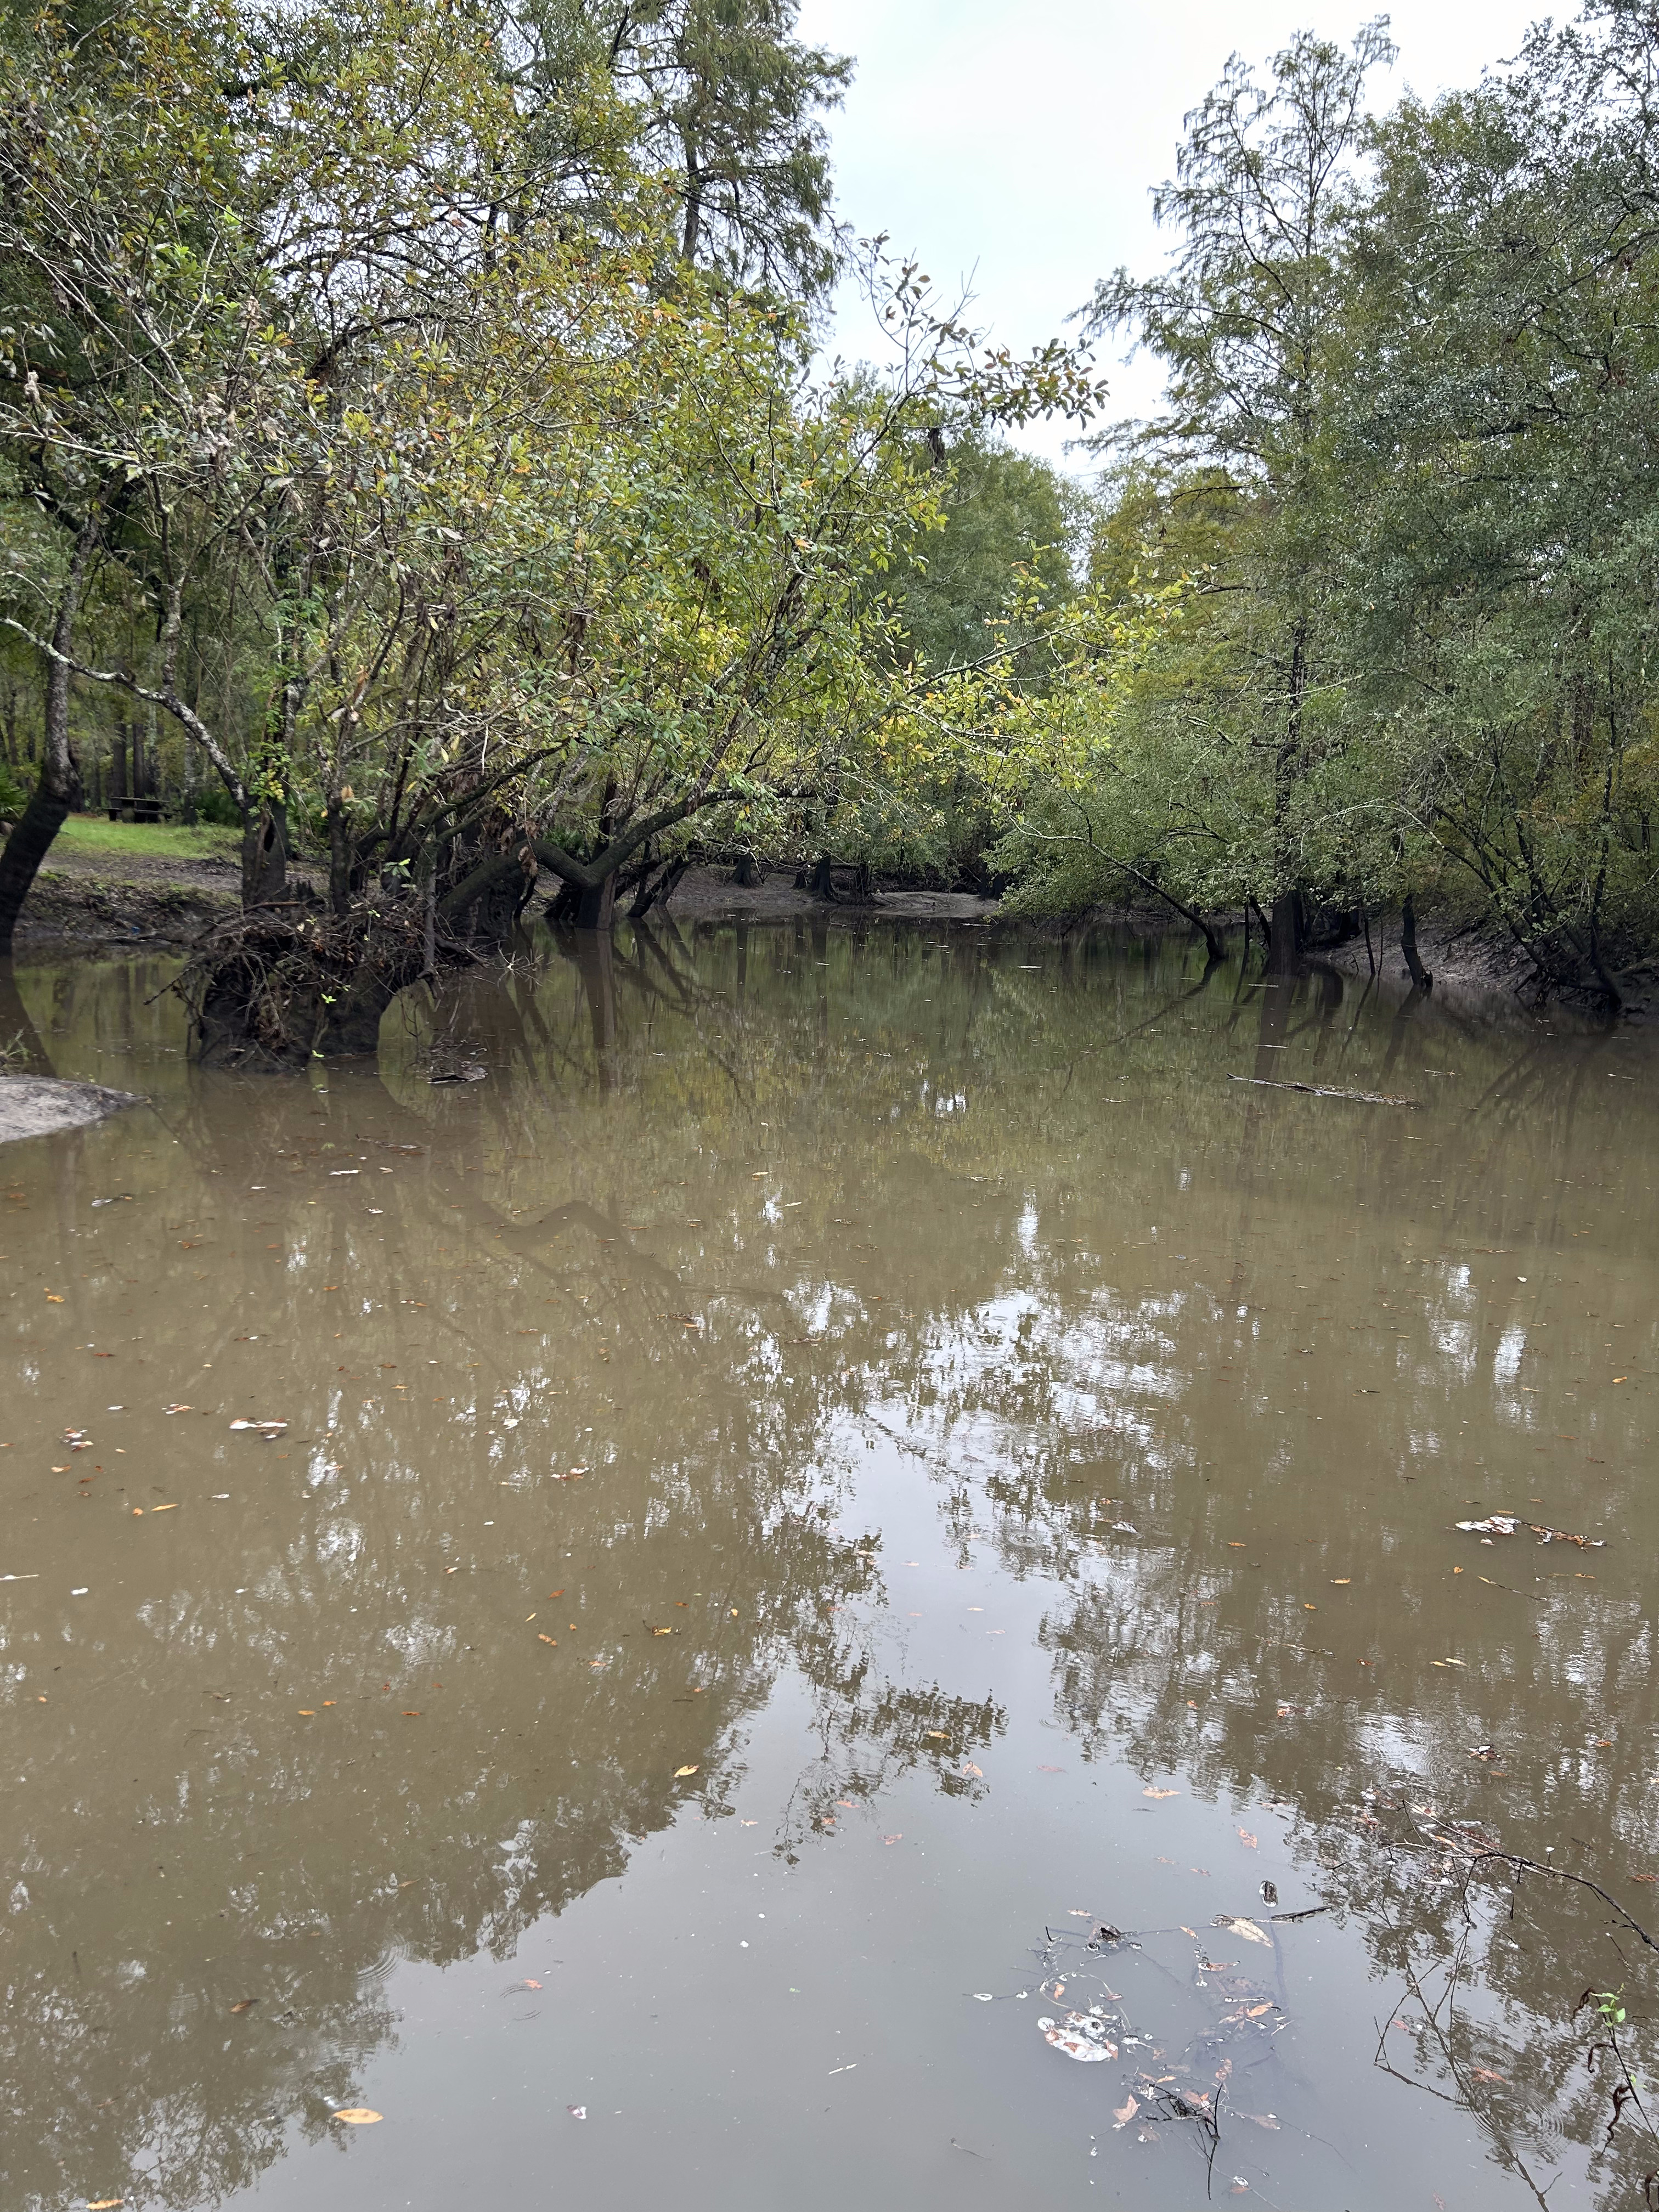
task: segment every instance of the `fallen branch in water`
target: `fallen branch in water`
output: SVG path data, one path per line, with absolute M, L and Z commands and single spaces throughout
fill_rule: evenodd
M 1399 1108 L 1418 1108 L 1421 1102 L 1407 1097 L 1290 1081 L 1282 1081 L 1233 1074 L 1228 1079 L 1260 1087 L 1275 1088 L 1322 1097 Z

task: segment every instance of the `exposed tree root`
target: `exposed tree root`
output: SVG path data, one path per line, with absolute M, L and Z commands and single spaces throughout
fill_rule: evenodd
M 206 1066 L 294 1068 L 313 1059 L 374 1052 L 381 1017 L 399 992 L 439 966 L 459 965 L 471 957 L 467 948 L 434 920 L 427 904 L 411 891 L 358 902 L 340 917 L 308 904 L 258 907 L 226 920 L 201 938 L 176 986 L 191 1010 L 193 1053 Z

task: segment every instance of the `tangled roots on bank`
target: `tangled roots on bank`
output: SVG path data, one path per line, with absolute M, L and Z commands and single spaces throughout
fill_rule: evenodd
M 358 902 L 342 917 L 307 903 L 255 908 L 223 921 L 199 940 L 176 986 L 190 1010 L 193 1054 L 205 1066 L 298 1068 L 313 1058 L 374 1052 L 381 1016 L 400 991 L 437 967 L 466 957 L 464 950 L 434 924 L 428 909 L 416 898 Z

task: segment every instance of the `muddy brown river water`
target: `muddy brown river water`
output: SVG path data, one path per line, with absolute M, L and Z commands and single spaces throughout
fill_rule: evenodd
M 488 2204 L 747 2212 L 1116 2205 L 1170 2212 L 1231 2197 L 1297 2212 L 1640 2205 L 1659 2148 L 1644 2124 L 1659 1930 L 1653 1474 L 1659 1140 L 1652 1039 L 1326 977 L 1271 989 L 1179 944 L 1060 947 L 992 927 L 629 933 L 574 960 L 550 943 L 387 1019 L 379 1070 L 318 1066 L 308 1081 L 194 1071 L 161 960 L 27 966 L 21 1000 L 56 1072 L 149 1094 L 149 1107 L 0 1153 L 3 1692 L 4 2204 L 441 2212 Z M 1585 1990 L 1622 1992 L 1613 2037 Z

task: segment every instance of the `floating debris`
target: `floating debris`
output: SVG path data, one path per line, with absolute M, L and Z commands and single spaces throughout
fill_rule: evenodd
M 1247 1917 L 1230 1916 L 1224 1913 L 1214 1916 L 1212 1924 L 1216 1927 L 1224 1929 L 1243 1940 L 1271 1947 L 1273 1939 L 1256 1922 Z
M 1342 1088 L 1234 1074 L 1229 1079 L 1258 1087 L 1267 1087 L 1298 1092 L 1316 1097 L 1397 1108 L 1416 1109 L 1422 1103 L 1407 1097 L 1376 1093 Z
M 1581 1534 L 1530 1522 L 1516 1515 L 1496 1513 L 1480 1519 L 1457 1522 L 1455 1525 L 1459 1531 L 1480 1534 L 1484 1538 L 1514 1535 L 1523 1528 L 1534 1534 L 1541 1544 L 1565 1542 L 1579 1548 L 1605 1548 L 1605 1540 L 1589 1539 Z
M 1085 2013 L 1068 2012 L 1060 2022 L 1050 2017 L 1038 2019 L 1038 2027 L 1049 2045 L 1070 2058 L 1081 2063 L 1097 2063 L 1118 2057 L 1118 2045 L 1109 2039 L 1106 2020 L 1096 2010 Z

